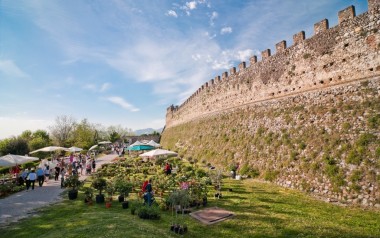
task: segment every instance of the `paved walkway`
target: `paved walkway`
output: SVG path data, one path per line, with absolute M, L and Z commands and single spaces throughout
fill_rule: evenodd
M 55 203 L 59 202 L 63 200 L 61 193 L 65 190 L 60 188 L 60 180 L 55 182 L 53 178 L 46 183 L 46 181 L 42 187 L 39 187 L 37 182 L 34 190 L 25 191 L 27 190 L 19 192 L 0 200 L 0 227 L 4 227 L 11 223 L 30 216 L 34 214 L 36 209 Z M 116 158 L 118 156 L 115 154 L 111 154 L 100 157 L 96 159 L 96 167 L 99 168 L 103 164 L 110 163 L 112 159 Z M 83 175 L 79 178 L 83 180 L 88 176 Z

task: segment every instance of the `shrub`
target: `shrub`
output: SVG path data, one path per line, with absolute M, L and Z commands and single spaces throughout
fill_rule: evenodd
M 354 149 L 351 149 L 348 154 L 345 160 L 347 164 L 348 163 L 356 165 L 359 165 L 361 163 L 362 159 L 358 152 Z
M 160 219 L 160 210 L 158 206 L 154 205 L 150 206 L 145 205 L 141 206 L 140 206 L 137 212 L 137 215 L 142 219 L 150 219 L 155 220 Z
M 264 176 L 264 180 L 265 180 L 273 182 L 276 178 L 279 173 L 278 171 L 267 170 L 266 172 L 265 170 Z
M 375 135 L 369 133 L 365 133 L 361 135 L 360 136 L 358 140 L 357 140 L 356 144 L 360 146 L 367 146 L 377 138 Z
M 298 152 L 296 151 L 291 151 L 290 156 L 290 160 L 292 160 L 293 161 L 298 159 L 297 156 L 298 156 Z
M 361 180 L 362 179 L 363 171 L 359 170 L 355 170 L 355 172 L 354 170 L 350 177 L 350 181 L 353 182 L 357 182 Z
M 306 144 L 303 142 L 302 141 L 299 145 L 299 147 L 302 151 L 303 150 L 306 148 Z
M 380 115 L 375 115 L 375 116 L 368 118 L 368 126 L 373 129 L 379 128 L 380 124 Z

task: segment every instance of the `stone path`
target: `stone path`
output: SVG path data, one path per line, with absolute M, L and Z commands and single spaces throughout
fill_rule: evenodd
M 65 190 L 60 188 L 60 180 L 55 182 L 53 178 L 46 183 L 46 181 L 41 188 L 39 187 L 37 182 L 34 190 L 25 191 L 27 190 L 19 192 L 0 200 L 0 228 L 8 225 L 11 223 L 30 216 L 34 214 L 36 209 L 52 204 L 62 201 L 64 199 L 60 194 Z M 103 164 L 110 163 L 112 159 L 116 158 L 118 156 L 115 154 L 111 154 L 100 157 L 96 159 L 96 167 L 99 168 Z M 82 175 L 79 179 L 83 180 L 88 177 L 86 175 Z

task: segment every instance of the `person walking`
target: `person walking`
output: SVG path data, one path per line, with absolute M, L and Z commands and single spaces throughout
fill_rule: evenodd
M 34 190 L 35 182 L 35 181 L 37 178 L 37 174 L 36 174 L 34 169 L 32 169 L 27 178 L 28 181 L 29 179 L 29 183 L 27 183 L 27 189 L 28 191 L 31 184 L 32 190 Z
M 42 188 L 42 186 L 44 182 L 44 172 L 42 168 L 40 167 L 38 167 L 37 171 L 36 171 L 38 183 L 40 188 L 41 186 Z
M 49 165 L 45 164 L 45 172 L 44 170 L 45 176 L 45 182 L 48 182 L 50 178 L 50 169 Z
M 61 168 L 60 167 L 58 163 L 57 163 L 55 167 L 55 181 L 58 181 L 59 176 Z
M 96 165 L 95 158 L 92 160 L 92 172 L 95 172 Z

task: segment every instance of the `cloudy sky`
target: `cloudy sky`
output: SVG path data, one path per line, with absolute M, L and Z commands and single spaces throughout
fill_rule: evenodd
M 357 15 L 367 11 L 367 1 L 363 0 L 225 0 L 207 0 L 185 1 L 163 0 L 64 0 L 0 0 L 0 139 L 19 134 L 25 130 L 47 129 L 58 115 L 68 115 L 80 120 L 86 118 L 93 123 L 100 123 L 105 126 L 118 125 L 135 130 L 149 127 L 156 128 L 164 127 L 166 108 L 172 104 L 179 105 L 205 82 L 254 55 L 268 48 L 275 52 L 274 45 L 282 40 L 287 40 L 288 45 L 292 45 L 292 35 L 304 29 L 307 39 L 313 35 L 313 24 L 327 17 L 331 28 L 337 24 L 337 12 L 351 5 L 355 5 Z

